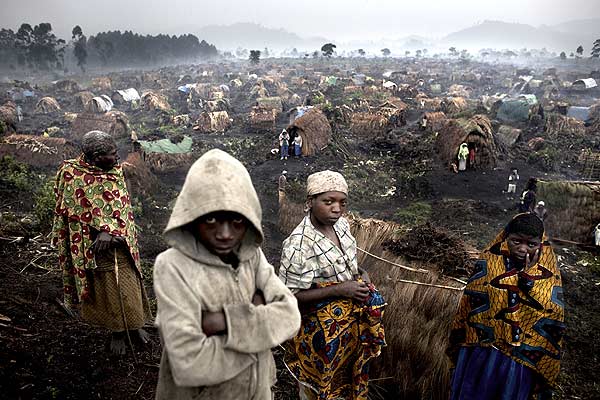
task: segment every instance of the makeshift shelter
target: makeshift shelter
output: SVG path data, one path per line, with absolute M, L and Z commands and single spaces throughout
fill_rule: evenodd
M 502 125 L 498 130 L 497 137 L 500 143 L 501 143 L 508 148 L 513 146 L 517 142 L 521 135 L 522 131 L 518 129 L 506 125 Z
M 232 121 L 226 111 L 205 112 L 207 111 L 201 113 L 198 119 L 194 125 L 193 129 L 205 133 L 221 132 L 225 132 L 231 125 Z
M 82 91 L 73 95 L 73 99 L 75 106 L 80 109 L 84 109 L 88 103 L 89 102 L 95 97 L 93 93 L 89 91 Z
M 593 152 L 589 149 L 585 149 L 579 156 L 578 161 L 581 167 L 581 175 L 584 180 L 591 181 L 600 181 L 600 153 Z
M 106 95 L 99 96 L 93 97 L 90 101 L 86 103 L 84 107 L 84 111 L 88 113 L 105 113 L 113 109 L 113 103 L 110 97 Z
M 568 108 L 567 113 L 567 117 L 575 118 L 576 120 L 586 122 L 590 119 L 590 107 L 577 107 L 573 106 Z
M 544 201 L 549 212 L 548 216 L 545 222 L 546 230 L 549 236 L 582 243 L 593 243 L 593 230 L 600 220 L 600 182 L 545 181 L 538 181 L 536 199 Z
M 180 142 L 174 142 L 170 139 L 167 138 L 158 140 L 150 141 L 139 140 L 138 142 L 145 153 L 162 153 L 173 154 L 186 153 L 190 152 L 192 148 L 193 142 L 192 137 L 185 135 Z
M 295 119 L 287 128 L 290 137 L 295 137 L 299 134 L 302 138 L 302 155 L 307 156 L 316 154 L 322 149 L 328 145 L 332 136 L 332 130 L 328 120 L 321 110 L 317 108 L 311 108 Z
M 74 158 L 80 154 L 80 151 L 76 145 L 64 138 L 58 138 L 28 135 L 18 135 L 16 134 L 0 138 L 0 158 L 6 155 L 10 155 L 20 162 L 37 167 L 49 167 L 56 168 L 66 159 Z
M 204 108 L 208 111 L 225 111 L 229 110 L 230 106 L 228 99 L 220 99 L 218 100 L 212 100 L 206 101 L 202 104 L 204 104 Z
M 115 91 L 112 96 L 112 100 L 114 104 L 119 105 L 131 103 L 136 102 L 140 102 L 141 98 L 138 92 L 135 88 L 127 88 L 129 89 Z
M 537 98 L 532 95 L 527 95 L 525 96 L 521 96 L 516 99 L 504 99 L 500 105 L 496 114 L 496 118 L 502 122 L 506 123 L 525 122 L 536 112 L 535 106 L 538 106 Z
M 448 89 L 447 94 L 449 97 L 464 98 L 469 98 L 470 96 L 470 92 L 468 88 L 462 85 L 456 84 L 452 84 Z
M 441 108 L 443 112 L 450 115 L 459 113 L 466 110 L 468 106 L 467 101 L 462 97 L 449 97 L 442 101 Z
M 406 112 L 409 106 L 400 99 L 395 97 L 390 97 L 387 101 L 380 105 L 379 110 L 383 115 L 387 117 L 390 122 L 392 126 L 404 126 L 406 123 Z
M 158 179 L 152 172 L 149 166 L 144 159 L 143 153 L 138 151 L 128 153 L 126 160 L 121 163 L 127 186 L 130 194 L 137 196 L 150 196 L 155 193 L 159 185 Z
M 186 153 L 177 153 L 173 154 L 156 152 L 147 154 L 144 156 L 144 160 L 152 172 L 157 173 L 163 173 L 175 171 L 179 171 L 184 172 L 188 170 L 191 165 L 197 158 L 192 152 Z
M 256 106 L 262 109 L 271 109 L 276 110 L 280 114 L 283 110 L 283 105 L 280 97 L 261 97 L 256 99 Z
M 351 116 L 350 128 L 353 134 L 360 137 L 369 139 L 379 137 L 386 133 L 391 128 L 388 117 L 379 112 L 354 112 Z
M 72 80 L 67 79 L 65 80 L 60 80 L 58 81 L 54 84 L 56 91 L 71 94 L 71 93 L 75 93 L 81 90 L 77 82 L 76 82 Z
M 546 121 L 544 129 L 545 133 L 551 138 L 556 138 L 559 136 L 585 136 L 585 123 L 576 119 L 555 113 L 549 113 L 546 117 Z
M 112 82 L 110 78 L 106 77 L 97 77 L 92 80 L 92 86 L 96 89 L 101 92 L 110 92 L 112 89 Z
M 15 130 L 16 124 L 19 120 L 18 116 L 17 107 L 15 103 L 11 101 L 9 101 L 0 106 L 0 125 L 3 125 L 3 128 L 0 128 L 0 134 L 4 133 L 10 130 Z M 5 130 L 4 132 L 1 130 Z
M 45 114 L 57 111 L 61 109 L 60 105 L 58 103 L 55 98 L 49 97 L 44 97 L 40 99 L 36 105 L 34 113 L 37 114 Z
M 457 157 L 459 148 L 462 143 L 467 143 L 468 147 L 476 149 L 476 161 L 479 168 L 492 168 L 496 165 L 497 157 L 497 148 L 494 137 L 491 122 L 488 117 L 481 115 L 476 115 L 469 119 L 461 119 L 449 120 L 447 124 L 440 130 L 436 140 L 436 150 L 440 158 L 443 162 L 448 164 L 457 162 Z
M 131 131 L 128 118 L 124 113 L 114 110 L 103 114 L 91 113 L 83 113 L 77 114 L 77 116 L 71 127 L 71 136 L 76 140 L 78 140 L 86 133 L 93 130 L 99 130 L 110 134 L 117 139 L 118 138 L 128 138 Z
M 148 91 L 143 93 L 141 98 L 143 102 L 145 108 L 149 110 L 153 110 L 170 111 L 171 107 L 166 97 L 153 91 Z
M 444 127 L 448 120 L 447 116 L 442 112 L 426 112 L 423 116 L 420 124 L 423 129 L 429 132 L 437 132 Z
M 262 109 L 256 106 L 251 109 L 248 119 L 248 126 L 251 131 L 273 131 L 275 127 L 275 123 L 277 118 L 277 111 L 273 109 Z
M 573 88 L 571 89 L 582 91 L 592 89 L 597 87 L 598 86 L 596 80 L 593 78 L 586 78 L 582 79 L 579 79 L 573 82 L 571 87 Z

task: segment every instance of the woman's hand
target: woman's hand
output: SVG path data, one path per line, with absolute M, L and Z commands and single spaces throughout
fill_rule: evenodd
M 216 312 L 202 311 L 202 329 L 205 335 L 209 337 L 215 335 L 222 334 L 226 333 L 227 328 L 226 323 L 225 314 L 222 312 Z
M 360 302 L 364 302 L 367 298 L 369 294 L 369 290 L 365 282 L 351 281 L 348 281 L 335 285 L 336 290 L 339 297 L 343 297 L 350 298 L 356 300 Z
M 257 289 L 253 296 L 252 300 L 252 304 L 256 306 L 261 305 L 265 305 L 266 303 L 264 296 L 261 290 L 259 289 Z

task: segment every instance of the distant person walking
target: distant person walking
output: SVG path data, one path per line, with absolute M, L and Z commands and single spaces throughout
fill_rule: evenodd
M 533 211 L 543 222 L 546 218 L 548 213 L 546 208 L 545 205 L 544 201 L 539 201 L 534 208 Z
M 519 177 L 517 169 L 512 169 L 510 174 L 508 178 L 508 183 L 507 194 L 511 194 L 512 192 L 512 197 L 510 198 L 514 198 L 515 193 L 516 195 L 517 182 L 519 179 Z
M 528 181 L 524 190 L 521 195 L 519 206 L 519 212 L 523 213 L 526 212 L 533 212 L 534 206 L 536 203 L 537 179 L 532 177 Z
M 285 130 L 287 129 L 283 129 L 279 136 L 279 140 L 280 152 L 281 160 L 286 160 L 288 159 L 289 149 L 289 144 L 290 138 L 289 133 Z
M 279 203 L 281 206 L 284 196 L 285 198 L 285 193 L 287 181 L 287 171 L 285 170 L 284 169 L 278 179 L 278 187 Z

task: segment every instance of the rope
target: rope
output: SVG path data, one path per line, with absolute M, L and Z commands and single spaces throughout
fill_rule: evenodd
M 360 248 L 357 245 L 357 250 L 358 250 L 372 257 L 390 264 L 400 268 L 414 272 L 420 273 L 424 273 L 426 274 L 431 272 L 425 269 L 417 269 L 398 264 L 382 258 L 371 253 L 365 250 Z
M 463 291 L 466 287 L 467 286 L 459 288 L 450 286 L 433 284 L 429 283 L 425 283 L 416 281 L 413 281 L 401 279 L 395 279 L 392 281 L 397 282 L 406 283 L 425 286 L 433 287 L 437 288 L 444 289 L 459 291 Z

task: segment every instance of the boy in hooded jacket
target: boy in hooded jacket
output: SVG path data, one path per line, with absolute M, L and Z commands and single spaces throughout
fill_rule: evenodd
M 260 248 L 263 237 L 261 222 L 262 215 L 260 203 L 248 172 L 240 162 L 222 150 L 210 150 L 192 165 L 176 202 L 164 235 L 171 248 L 157 256 L 154 268 L 154 285 L 157 301 L 157 314 L 156 321 L 163 345 L 156 399 L 272 399 L 271 387 L 275 382 L 275 363 L 270 349 L 293 337 L 300 327 L 300 315 L 295 297 L 279 279 Z

